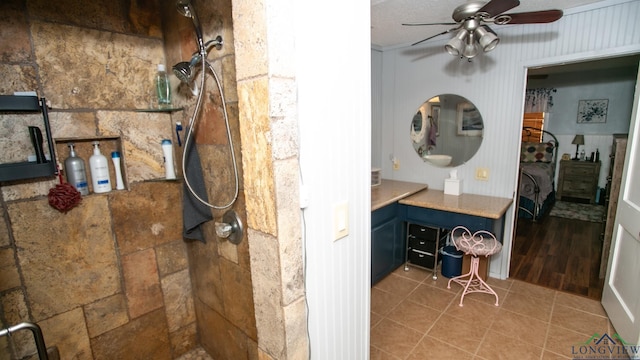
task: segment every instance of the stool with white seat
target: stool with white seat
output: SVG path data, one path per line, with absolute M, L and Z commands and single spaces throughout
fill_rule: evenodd
M 476 292 L 491 294 L 495 295 L 496 301 L 495 306 L 499 305 L 499 299 L 497 293 L 478 275 L 479 260 L 478 256 L 488 256 L 501 252 L 502 245 L 491 232 L 481 230 L 473 233 L 465 227 L 459 226 L 451 231 L 450 235 L 453 243 L 457 249 L 471 256 L 471 260 L 470 269 L 468 273 L 449 279 L 447 288 L 450 288 L 452 281 L 457 283 L 464 287 L 459 305 L 463 307 L 463 299 L 466 294 Z

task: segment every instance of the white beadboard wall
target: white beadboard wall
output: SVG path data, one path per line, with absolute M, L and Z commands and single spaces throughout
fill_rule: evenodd
M 467 193 L 514 198 L 516 186 L 520 144 L 519 135 L 521 127 L 526 79 L 526 69 L 530 67 L 640 53 L 640 1 L 608 0 L 566 11 L 562 20 L 549 24 L 494 27 L 502 41 L 493 52 L 480 55 L 471 63 L 452 57 L 442 49 L 448 38 L 443 36 L 436 41 L 426 42 L 422 46 L 382 49 L 382 88 L 380 96 L 382 100 L 382 142 L 372 151 L 380 153 L 383 178 L 426 183 L 433 189 L 443 189 L 444 179 L 448 177 L 449 169 L 438 168 L 424 163 L 416 154 L 409 140 L 409 123 L 416 109 L 427 99 L 438 94 L 451 93 L 458 94 L 471 100 L 482 113 L 485 125 L 483 144 L 477 154 L 467 163 L 458 167 L 458 174 L 463 180 L 463 191 Z M 507 278 L 512 238 L 514 216 L 513 207 L 507 213 L 504 247 L 500 255 L 492 257 L 490 276 Z M 476 167 L 490 168 L 489 181 L 476 181 L 474 177 Z M 400 169 L 393 171 L 390 159 L 394 157 L 400 161 Z
M 371 140 L 372 144 L 382 144 L 382 85 L 383 87 L 381 74 L 382 66 L 382 52 L 377 50 L 372 49 L 371 52 L 371 102 L 372 122 Z M 381 168 L 382 160 L 382 154 L 379 150 L 371 153 L 371 164 L 372 168 Z
M 327 0 L 320 2 L 292 2 L 295 12 L 295 51 L 300 160 L 302 181 L 309 197 L 308 207 L 303 210 L 305 267 L 305 284 L 308 309 L 308 327 L 311 359 L 367 359 L 369 355 L 371 214 L 370 170 L 371 146 L 371 91 L 370 2 L 360 1 Z M 334 242 L 334 218 L 335 206 L 344 203 L 348 204 L 348 235 Z

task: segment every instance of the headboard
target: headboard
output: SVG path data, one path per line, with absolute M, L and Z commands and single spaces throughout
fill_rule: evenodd
M 520 161 L 523 162 L 532 162 L 557 163 L 557 150 L 559 146 L 559 143 L 555 135 L 545 130 L 531 127 L 523 127 L 522 132 L 521 154 Z M 544 134 L 548 134 L 552 139 L 545 142 L 542 141 Z

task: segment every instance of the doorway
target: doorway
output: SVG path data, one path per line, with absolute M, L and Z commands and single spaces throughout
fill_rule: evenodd
M 614 134 L 628 133 L 639 59 L 638 55 L 528 69 L 527 89 L 553 89 L 548 116 L 545 121 L 545 129 L 558 137 L 557 157 L 574 157 L 576 152 L 575 135 L 580 134 L 585 138 L 584 145 L 579 146 L 580 150 L 585 150 L 587 159 L 597 150 L 600 155 L 597 185 L 596 205 L 582 204 L 579 199 L 563 198 L 555 202 L 541 219 L 535 222 L 516 216 L 514 220 L 514 234 L 510 267 L 510 277 L 547 287 L 600 300 L 605 274 L 600 272 L 607 207 L 604 200 L 606 194 L 610 164 L 609 159 Z M 577 116 L 580 100 L 606 99 L 611 107 L 606 121 L 597 123 L 581 123 Z M 560 213 L 552 209 L 562 207 L 567 204 L 577 212 L 588 213 L 599 210 L 604 215 L 587 220 L 583 217 Z M 557 161 L 554 172 L 554 196 L 558 191 L 561 161 Z

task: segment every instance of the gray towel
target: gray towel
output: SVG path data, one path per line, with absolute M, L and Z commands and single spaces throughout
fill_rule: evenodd
M 206 243 L 202 230 L 200 225 L 213 219 L 210 208 L 201 202 L 190 193 L 185 181 L 183 192 L 183 238 L 193 240 L 199 240 Z M 186 158 L 182 160 L 185 167 L 185 172 L 191 187 L 200 198 L 208 202 L 208 197 L 204 181 L 200 159 L 195 141 L 189 141 L 189 147 L 186 152 Z M 189 130 L 187 127 L 187 134 Z

